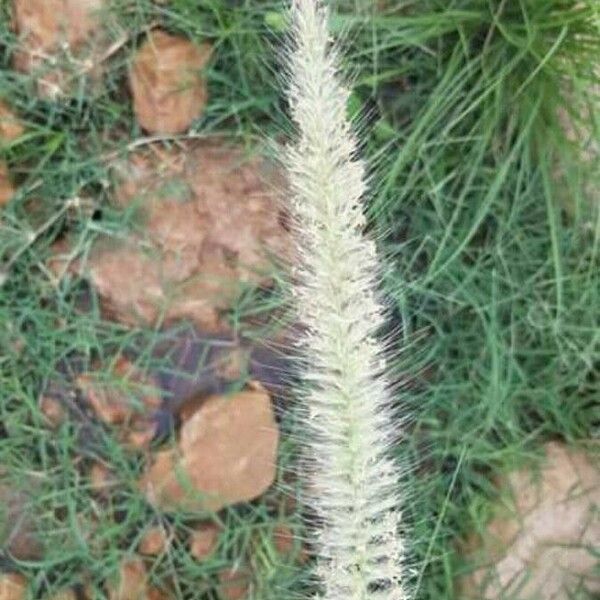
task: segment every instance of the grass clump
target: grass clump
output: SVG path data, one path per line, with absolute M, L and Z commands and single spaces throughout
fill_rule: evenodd
M 590 197 L 593 164 L 581 157 L 598 139 L 597 89 L 598 9 L 592 0 L 366 2 L 332 1 L 332 32 L 346 34 L 345 46 L 353 72 L 353 102 L 367 107 L 363 152 L 373 166 L 368 222 L 387 261 L 384 282 L 395 330 L 408 350 L 393 361 L 402 383 L 408 387 L 413 420 L 401 459 L 416 463 L 406 515 L 412 529 L 409 550 L 416 598 L 454 598 L 454 577 L 464 568 L 454 541 L 485 519 L 494 492 L 491 475 L 531 456 L 537 442 L 554 437 L 574 441 L 597 434 L 600 354 L 599 322 L 600 220 L 597 201 Z M 117 572 L 120 559 L 133 551 L 137 527 L 159 517 L 147 505 L 134 484 L 141 467 L 139 459 L 125 455 L 113 437 L 105 434 L 91 451 L 81 447 L 77 423 L 66 423 L 56 434 L 46 429 L 38 405 L 39 396 L 68 357 L 108 358 L 142 341 L 150 348 L 157 340 L 157 330 L 135 331 L 103 320 L 95 298 L 88 312 L 76 311 L 76 298 L 85 284 L 70 276 L 57 285 L 46 266 L 50 246 L 66 229 L 76 236 L 78 255 L 85 255 L 98 235 L 126 236 L 127 224 L 108 203 L 110 174 L 102 157 L 120 152 L 144 135 L 135 124 L 125 82 L 129 56 L 151 22 L 214 46 L 214 60 L 207 74 L 210 98 L 205 114 L 193 125 L 188 135 L 226 133 L 258 150 L 258 139 L 282 130 L 280 93 L 273 84 L 272 24 L 283 26 L 283 3 L 178 0 L 165 4 L 139 0 L 110 4 L 128 41 L 109 60 L 103 86 L 94 95 L 83 86 L 68 102 L 52 102 L 32 95 L 33 78 L 13 72 L 10 63 L 17 41 L 10 28 L 8 2 L 1 7 L 0 95 L 25 121 L 26 133 L 0 150 L 19 192 L 0 217 L 0 247 L 5 281 L 0 290 L 0 465 L 13 482 L 32 475 L 39 491 L 34 502 L 42 534 L 50 543 L 44 558 L 16 565 L 31 579 L 34 598 L 79 581 L 84 572 L 97 589 Z M 268 498 L 224 512 L 219 550 L 207 563 L 191 562 L 186 548 L 175 546 L 150 573 L 154 583 L 177 572 L 176 598 L 218 596 L 218 569 L 247 560 L 253 572 L 256 598 L 296 597 L 310 589 L 301 570 L 289 564 L 284 569 L 268 534 L 280 517 Z M 81 463 L 99 457 L 109 461 L 119 473 L 122 487 L 114 507 L 126 517 L 118 523 L 101 517 L 92 539 L 75 517 L 95 520 L 95 499 L 81 476 Z M 236 324 L 277 304 L 274 299 L 249 292 L 232 311 Z M 190 514 L 171 515 L 175 528 L 189 528 Z M 559 114 L 567 115 L 576 136 L 567 136 Z M 282 450 L 282 473 L 292 451 L 289 439 Z

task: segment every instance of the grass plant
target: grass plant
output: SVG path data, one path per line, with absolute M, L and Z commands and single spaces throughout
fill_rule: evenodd
M 407 599 L 403 570 L 404 550 L 401 535 L 401 471 L 388 454 L 398 441 L 396 420 L 392 408 L 392 393 L 385 368 L 385 344 L 380 337 L 386 317 L 377 295 L 379 263 L 374 242 L 365 236 L 364 197 L 366 193 L 366 165 L 358 155 L 358 142 L 347 114 L 350 92 L 339 76 L 339 58 L 329 31 L 329 12 L 319 1 L 297 0 L 291 5 L 292 32 L 288 63 L 290 114 L 299 134 L 286 156 L 298 264 L 293 266 L 291 286 L 294 306 L 304 330 L 299 340 L 303 350 L 299 368 L 307 388 L 303 394 L 301 434 L 307 449 L 301 469 L 306 487 L 306 510 L 316 513 L 310 537 L 317 560 L 316 574 L 325 599 Z
M 394 357 L 393 368 L 408 391 L 412 419 L 399 460 L 419 465 L 410 478 L 412 501 L 404 507 L 411 533 L 409 574 L 416 599 L 454 599 L 454 578 L 466 569 L 455 541 L 484 523 L 495 495 L 492 474 L 528 460 L 542 440 L 557 438 L 573 442 L 597 435 L 600 418 L 600 214 L 592 163 L 581 160 L 581 146 L 599 140 L 596 60 L 600 52 L 599 12 L 594 0 L 437 0 L 372 2 L 332 0 L 332 32 L 344 36 L 344 50 L 352 76 L 352 106 L 366 106 L 363 153 L 373 167 L 368 222 L 387 261 L 383 287 L 392 313 L 391 327 L 407 351 Z M 273 82 L 274 48 L 285 29 L 285 5 L 269 0 L 174 0 L 165 4 L 142 0 L 118 0 L 110 5 L 128 39 L 110 60 L 103 87 L 93 95 L 83 85 L 69 102 L 57 103 L 35 97 L 30 77 L 12 72 L 9 62 L 17 40 L 10 26 L 8 1 L 0 6 L 0 96 L 18 112 L 27 127 L 23 137 L 0 149 L 19 191 L 0 220 L 0 252 L 4 282 L 0 290 L 0 468 L 12 485 L 28 483 L 35 491 L 34 508 L 48 549 L 43 559 L 16 565 L 31 579 L 33 599 L 88 578 L 101 598 L 101 582 L 115 575 L 121 558 L 135 550 L 139 525 L 162 519 L 144 501 L 135 484 L 141 460 L 126 454 L 109 433 L 90 448 L 82 447 L 74 423 L 66 423 L 55 433 L 45 427 L 38 406 L 39 395 L 62 361 L 72 355 L 109 359 L 141 338 L 150 348 L 160 335 L 156 330 L 134 331 L 102 319 L 96 302 L 83 314 L 74 308 L 82 283 L 70 276 L 57 285 L 45 266 L 51 243 L 66 228 L 76 236 L 78 253 L 85 254 L 98 236 L 126 236 L 127 224 L 108 203 L 110 174 L 102 157 L 125 151 L 130 142 L 144 137 L 135 124 L 124 84 L 128 58 L 150 22 L 215 45 L 214 60 L 208 73 L 211 98 L 204 115 L 191 129 L 190 135 L 226 133 L 261 152 L 261 141 L 284 128 L 282 95 Z M 273 506 L 275 491 L 258 502 L 225 511 L 221 517 L 224 530 L 218 552 L 204 564 L 191 561 L 184 547 L 175 544 L 150 573 L 155 583 L 176 572 L 175 598 L 217 598 L 215 573 L 226 564 L 246 562 L 253 572 L 257 600 L 303 597 L 311 591 L 303 570 L 284 561 L 275 551 L 270 533 L 282 516 Z M 81 472 L 81 462 L 103 458 L 117 469 L 122 489 L 113 502 L 124 518 L 117 523 L 103 517 Z M 277 300 L 249 290 L 232 313 L 242 329 L 245 315 L 270 310 Z M 285 440 L 281 452 L 281 473 L 294 453 L 293 440 Z M 192 515 L 174 514 L 168 522 L 184 533 Z M 577 141 L 569 140 L 558 108 L 563 108 L 577 133 Z M 143 368 L 150 364 L 146 354 L 138 359 Z M 92 522 L 96 528 L 92 538 L 85 533 Z

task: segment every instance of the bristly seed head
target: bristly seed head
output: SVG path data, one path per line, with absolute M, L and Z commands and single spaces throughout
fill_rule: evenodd
M 308 504 L 318 515 L 313 531 L 318 558 L 316 573 L 321 585 L 322 597 L 328 600 L 405 600 L 407 596 L 403 582 L 403 545 L 399 532 L 399 468 L 389 456 L 389 447 L 395 440 L 395 426 L 392 420 L 391 395 L 383 373 L 384 349 L 377 335 L 384 322 L 384 311 L 377 298 L 378 259 L 374 243 L 364 236 L 363 200 L 366 190 L 365 164 L 357 155 L 358 146 L 347 113 L 348 90 L 338 74 L 338 57 L 328 31 L 328 11 L 316 0 L 292 0 L 292 47 L 288 60 L 289 81 L 288 96 L 291 116 L 299 137 L 286 156 L 299 264 L 295 272 L 293 298 L 298 315 L 305 328 L 303 369 L 307 388 L 304 409 L 309 471 Z

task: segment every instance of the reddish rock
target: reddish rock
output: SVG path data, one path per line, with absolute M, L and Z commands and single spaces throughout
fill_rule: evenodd
M 278 440 L 279 435 L 269 396 L 263 391 L 244 391 L 230 397 L 212 396 L 182 425 L 180 439 L 177 447 L 158 452 L 142 477 L 140 486 L 151 503 L 163 510 L 174 510 L 178 509 L 218 511 L 224 506 L 254 499 L 263 493 L 272 483 L 275 476 Z
M 293 552 L 295 544 L 295 539 L 293 531 L 289 526 L 282 524 L 275 526 L 273 533 L 273 539 L 274 545 L 278 552 L 283 555 L 288 555 Z
M 171 600 L 176 597 L 174 594 L 167 593 L 167 592 L 155 586 L 148 588 L 146 598 L 143 600 Z
M 123 560 L 120 566 L 118 580 L 116 583 L 107 586 L 108 600 L 146 600 L 148 593 L 147 581 L 148 577 L 144 563 L 139 557 L 131 557 Z
M 147 131 L 153 133 L 173 134 L 185 131 L 195 119 L 202 115 L 207 97 L 206 83 L 201 71 L 206 66 L 211 54 L 211 48 L 207 43 L 199 46 L 180 36 L 173 35 L 161 30 L 153 30 L 134 57 L 130 74 L 130 84 L 133 96 L 134 110 L 138 123 Z
M 50 396 L 44 396 L 40 398 L 39 404 L 40 410 L 49 426 L 53 428 L 57 428 L 64 422 L 66 414 L 63 404 L 57 399 Z
M 156 435 L 158 428 L 158 423 L 153 418 L 142 416 L 134 416 L 125 435 L 125 443 L 131 450 L 148 450 Z
M 215 523 L 205 523 L 194 530 L 190 537 L 190 553 L 196 560 L 200 561 L 205 560 L 213 554 L 217 546 L 220 529 Z
M 153 556 L 157 556 L 165 552 L 169 545 L 169 540 L 166 529 L 160 526 L 149 527 L 145 532 L 138 547 L 138 550 L 141 554 Z
M 299 563 L 303 563 L 307 561 L 309 557 L 307 549 L 301 544 L 292 528 L 284 524 L 280 524 L 275 527 L 273 531 L 273 543 L 278 553 L 283 557 L 292 559 Z
M 23 575 L 16 573 L 2 573 L 0 576 L 0 600 L 24 600 L 27 596 L 27 581 Z
M 77 377 L 77 385 L 84 395 L 98 418 L 102 421 L 108 424 L 114 424 L 121 423 L 126 420 L 131 415 L 132 411 L 128 401 L 118 397 L 112 388 L 100 382 L 92 374 L 85 374 Z
M 118 483 L 112 470 L 103 463 L 97 461 L 91 466 L 89 474 L 90 484 L 93 491 L 100 495 L 105 495 Z
M 219 595 L 222 600 L 242 600 L 249 597 L 251 578 L 249 572 L 245 569 L 235 569 L 234 568 L 221 570 L 218 574 L 218 578 L 220 583 L 219 588 Z
M 104 299 L 109 314 L 129 324 L 152 323 L 158 319 L 162 306 L 166 305 L 167 296 L 162 283 L 158 257 L 143 251 L 143 247 L 137 239 L 133 238 L 125 242 L 108 244 L 99 243 L 94 249 L 87 264 L 89 277 L 100 296 Z
M 15 189 L 11 182 L 6 163 L 4 161 L 0 161 L 0 207 L 6 204 L 11 200 L 15 193 Z
M 13 141 L 21 136 L 24 131 L 23 125 L 6 103 L 0 100 L 0 144 Z
M 120 424 L 131 421 L 141 408 L 149 411 L 156 410 L 161 404 L 158 384 L 150 377 L 143 374 L 127 359 L 121 357 L 117 360 L 110 377 L 101 371 L 82 374 L 77 379 L 77 385 L 99 419 L 105 423 L 113 425 Z M 136 404 L 136 400 L 141 403 L 141 407 Z
M 32 505 L 32 496 L 25 490 L 28 484 L 32 487 L 34 482 L 30 480 L 19 489 L 12 481 L 1 481 L 0 486 L 0 546 L 13 558 L 17 560 L 39 560 L 43 555 L 43 546 L 37 532 L 35 514 Z

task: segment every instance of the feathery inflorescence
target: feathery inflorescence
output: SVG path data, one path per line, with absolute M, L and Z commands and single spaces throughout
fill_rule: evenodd
M 385 375 L 384 349 L 378 335 L 384 322 L 384 310 L 377 298 L 378 262 L 375 245 L 364 234 L 365 220 L 362 203 L 366 190 L 365 164 L 357 156 L 357 142 L 346 111 L 349 92 L 338 73 L 338 56 L 328 33 L 328 10 L 316 0 L 292 0 L 292 42 L 287 65 L 289 73 L 288 102 L 298 138 L 286 153 L 299 264 L 293 282 L 295 308 L 305 329 L 302 366 L 306 388 L 304 420 L 308 450 L 308 506 L 316 515 L 313 533 L 318 562 L 316 574 L 327 600 L 398 600 L 406 598 L 402 572 L 403 546 L 399 531 L 399 469 L 388 453 L 395 440 L 395 427 L 392 421 L 391 396 Z

